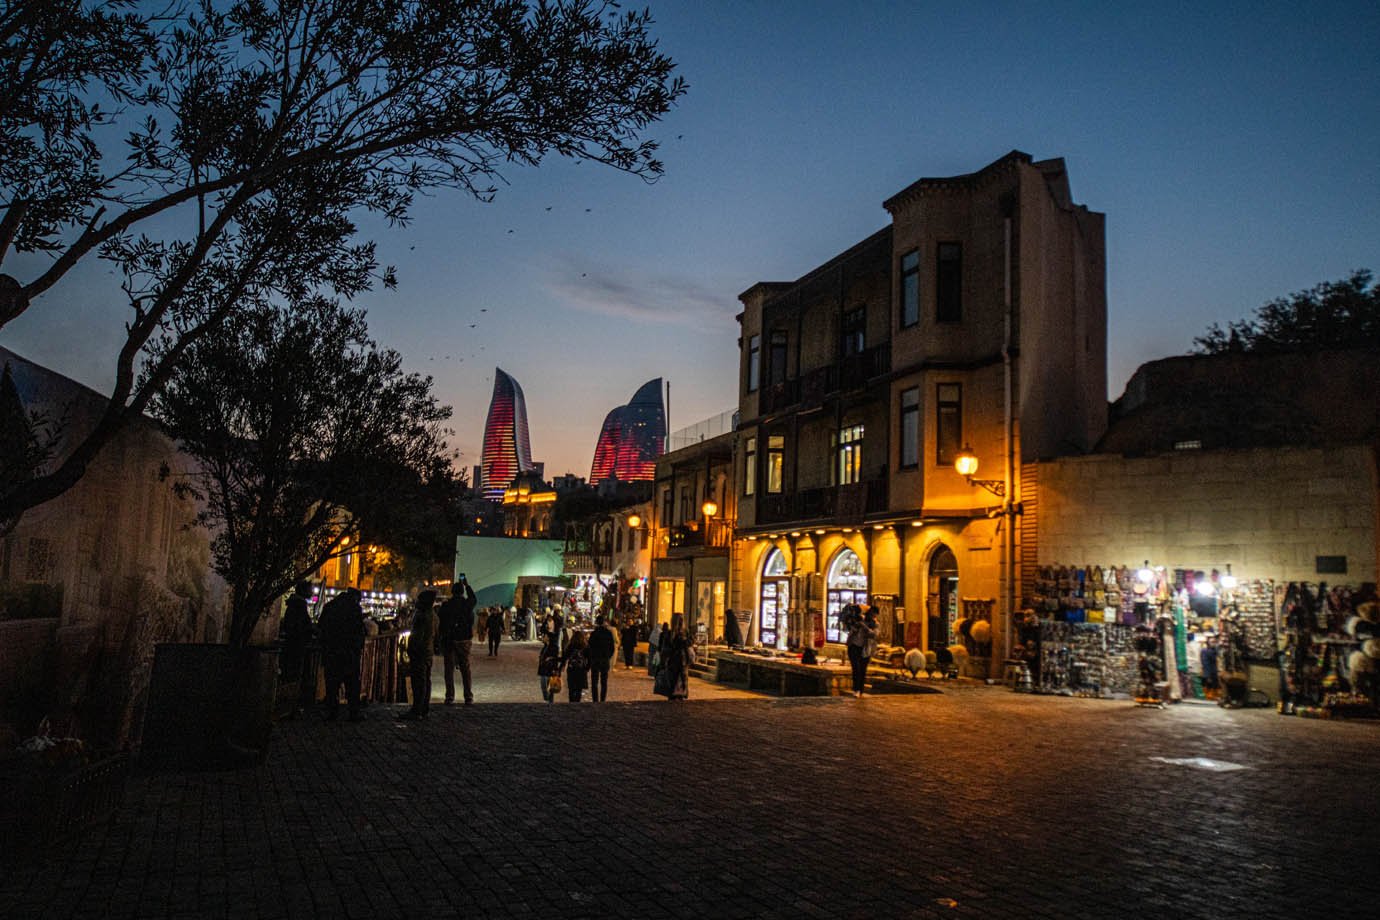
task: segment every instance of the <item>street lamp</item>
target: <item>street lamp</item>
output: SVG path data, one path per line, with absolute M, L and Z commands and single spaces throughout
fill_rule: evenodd
M 702 510 L 706 518 L 711 518 L 718 513 L 718 505 L 712 500 L 706 500 L 702 506 Z
M 642 523 L 641 517 L 635 513 L 628 516 L 626 522 L 628 526 L 633 529 L 637 529 Z
M 979 464 L 978 458 L 971 448 L 965 445 L 954 460 L 954 469 L 971 485 L 980 486 L 998 497 L 1005 497 L 1006 490 L 1005 483 L 1000 480 L 979 479 L 975 477 Z

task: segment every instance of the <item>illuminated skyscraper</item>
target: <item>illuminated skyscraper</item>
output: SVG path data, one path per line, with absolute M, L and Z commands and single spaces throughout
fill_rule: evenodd
M 499 368 L 495 368 L 494 388 L 485 427 L 481 458 L 481 486 L 484 497 L 493 501 L 501 500 L 505 489 L 519 473 L 531 471 L 535 468 L 531 455 L 527 416 L 523 391 L 517 381 Z
M 595 450 L 590 479 L 593 486 L 607 479 L 616 478 L 621 481 L 649 481 L 655 478 L 655 459 L 665 452 L 666 420 L 662 398 L 662 378 L 655 378 L 639 388 L 629 403 L 614 409 L 606 417 Z

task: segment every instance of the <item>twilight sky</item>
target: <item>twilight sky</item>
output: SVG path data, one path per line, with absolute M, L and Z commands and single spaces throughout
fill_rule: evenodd
M 680 105 L 656 128 L 667 175 L 654 185 L 600 166 L 551 160 L 537 169 L 512 169 L 491 205 L 445 192 L 420 202 L 408 229 L 377 229 L 381 259 L 399 267 L 400 289 L 364 297 L 374 337 L 403 353 L 411 369 L 434 375 L 438 396 L 454 407 L 455 440 L 466 466 L 476 463 L 495 364 L 512 374 L 526 391 L 534 459 L 545 462 L 547 478 L 568 471 L 587 477 L 602 418 L 658 374 L 671 381 L 670 428 L 675 430 L 735 406 L 737 295 L 760 280 L 792 280 L 888 223 L 880 202 L 919 177 L 969 173 L 1013 149 L 1067 160 L 1075 200 L 1107 215 L 1110 398 L 1144 361 L 1184 352 L 1210 323 L 1244 317 L 1265 300 L 1380 263 L 1380 10 L 1376 3 L 1036 4 L 647 0 L 657 21 L 653 29 L 691 87 Z M 105 267 L 92 265 L 65 281 L 0 335 L 4 345 L 99 389 L 109 388 L 123 300 L 107 293 Z

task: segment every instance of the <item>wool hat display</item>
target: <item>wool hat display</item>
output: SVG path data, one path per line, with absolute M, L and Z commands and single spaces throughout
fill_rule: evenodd
M 1380 639 L 1374 638 L 1366 640 L 1362 645 L 1361 651 L 1370 658 L 1380 658 Z
M 969 656 L 967 648 L 960 644 L 951 645 L 948 650 L 953 660 L 957 662 L 967 660 Z
M 982 644 L 986 644 L 991 641 L 991 624 L 983 619 L 972 623 L 970 630 L 970 636 L 975 643 Z
M 1348 657 L 1348 667 L 1353 683 L 1362 675 L 1376 672 L 1376 660 L 1361 651 L 1354 651 Z
M 1356 606 L 1356 613 L 1364 620 L 1371 623 L 1380 623 L 1380 604 L 1375 601 L 1369 601 Z
M 911 649 L 905 652 L 904 660 L 905 668 L 914 676 L 919 672 L 923 670 L 930 670 L 927 666 L 927 657 L 925 653 L 918 649 Z

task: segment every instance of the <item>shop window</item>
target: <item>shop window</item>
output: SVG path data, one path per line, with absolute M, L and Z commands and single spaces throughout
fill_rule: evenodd
M 781 550 L 773 548 L 764 563 L 759 598 L 758 644 L 773 648 L 785 648 L 787 640 L 788 616 L 790 601 L 790 579 L 784 555 Z
M 919 437 L 919 387 L 913 387 L 902 391 L 900 401 L 900 422 L 899 427 L 900 449 L 899 464 L 901 468 L 914 468 L 918 466 L 920 442 Z
M 962 406 L 961 385 L 953 383 L 942 383 L 937 385 L 936 400 L 936 465 L 941 466 L 951 466 L 962 448 L 962 436 L 961 413 Z
M 760 335 L 752 335 L 749 339 L 747 392 L 754 392 L 758 390 L 760 385 L 760 370 L 761 358 Z
M 866 312 L 865 307 L 858 307 L 844 313 L 841 326 L 841 342 L 840 353 L 844 358 L 861 353 L 865 347 L 865 326 Z
M 723 640 L 725 601 L 725 582 L 721 580 L 697 580 L 696 585 L 696 596 L 695 617 L 692 634 L 696 642 L 722 644 Z
M 836 555 L 828 570 L 827 578 L 825 630 L 826 640 L 832 642 L 844 642 L 847 634 L 840 627 L 841 610 L 849 604 L 867 605 L 867 578 L 860 559 L 854 551 L 845 548 Z
M 769 382 L 772 386 L 785 382 L 787 367 L 787 333 L 781 329 L 771 332 L 769 340 L 768 368 Z
M 833 437 L 835 447 L 836 459 L 833 472 L 835 483 L 841 485 L 853 484 L 860 481 L 861 465 L 861 454 L 864 429 L 864 425 L 853 425 L 841 429 Z
M 784 435 L 773 435 L 768 437 L 766 492 L 776 494 L 783 492 L 784 456 Z
M 753 437 L 748 437 L 745 444 L 744 479 L 743 494 L 749 496 L 755 494 L 757 455 L 757 439 Z
M 901 257 L 901 310 L 900 324 L 903 329 L 919 322 L 920 310 L 920 280 L 919 275 L 920 255 L 918 250 L 912 250 Z
M 938 243 L 936 273 L 936 322 L 958 323 L 962 318 L 961 289 L 962 263 L 962 248 L 960 243 L 954 242 Z
M 658 579 L 656 583 L 656 609 L 657 621 L 663 624 L 669 624 L 673 614 L 685 612 L 685 582 L 680 579 Z

